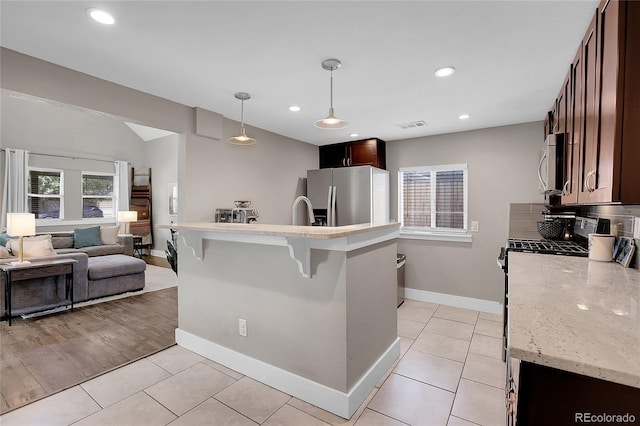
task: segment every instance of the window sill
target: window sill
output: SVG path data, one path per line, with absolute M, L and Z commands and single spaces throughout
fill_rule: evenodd
M 448 233 L 438 232 L 416 231 L 405 231 L 401 230 L 399 238 L 404 239 L 416 239 L 420 240 L 443 241 L 451 242 L 472 243 L 472 235 L 468 233 Z
M 85 219 L 69 220 L 47 219 L 36 219 L 36 224 L 37 228 L 44 227 L 54 227 L 70 225 L 94 225 L 115 224 L 116 222 L 114 218 L 87 218 Z

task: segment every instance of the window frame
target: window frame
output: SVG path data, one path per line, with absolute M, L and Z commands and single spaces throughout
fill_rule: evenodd
M 26 193 L 27 203 L 29 207 L 29 212 L 32 214 L 30 198 L 40 198 L 59 199 L 59 218 L 39 218 L 36 214 L 36 224 L 40 221 L 49 223 L 54 222 L 62 222 L 64 219 L 64 169 L 41 167 L 28 167 L 27 170 L 28 175 L 27 180 L 27 189 Z M 35 194 L 31 192 L 31 185 L 29 184 L 31 177 L 31 171 L 37 172 L 60 173 L 60 189 L 58 195 L 53 195 Z
M 469 206 L 468 197 L 468 190 L 469 180 L 467 163 L 453 164 L 431 165 L 408 167 L 402 167 L 398 169 L 398 220 L 400 223 L 400 238 L 462 242 L 471 242 L 472 238 L 468 228 L 468 210 Z M 437 172 L 444 171 L 463 171 L 463 228 L 457 228 L 410 226 L 404 226 L 404 178 L 403 174 L 406 172 L 429 172 L 431 175 L 431 189 L 430 193 L 431 201 L 431 223 L 435 223 L 437 213 L 435 200 L 436 192 Z
M 111 199 L 112 207 L 113 212 L 111 216 L 104 216 L 100 218 L 86 218 L 82 217 L 82 221 L 102 221 L 107 220 L 111 222 L 116 219 L 117 215 L 116 216 L 117 202 L 119 197 L 119 193 L 117 185 L 116 173 L 86 171 L 82 170 L 80 176 L 80 186 L 81 206 L 84 213 L 84 199 L 93 199 L 98 198 Z M 110 196 L 84 195 L 84 176 L 110 176 L 112 179 L 112 195 Z

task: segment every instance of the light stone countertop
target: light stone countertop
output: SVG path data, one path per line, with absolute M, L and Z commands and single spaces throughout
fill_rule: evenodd
M 228 223 L 204 222 L 194 222 L 192 223 L 163 225 L 157 225 L 158 228 L 212 232 L 253 235 L 285 237 L 319 239 L 327 239 L 343 237 L 378 230 L 399 228 L 399 223 L 395 222 L 382 225 L 372 225 L 368 223 L 336 227 L 306 226 L 283 225 L 252 223 L 248 224 Z
M 509 349 L 511 357 L 522 360 L 630 386 L 640 388 L 640 270 L 621 267 L 618 263 L 591 261 L 586 258 L 509 252 L 508 257 L 509 283 Z

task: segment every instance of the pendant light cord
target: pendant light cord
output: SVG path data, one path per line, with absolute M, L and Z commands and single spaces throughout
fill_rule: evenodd
M 333 113 L 333 69 L 331 69 L 330 72 L 330 109 L 332 115 Z
M 244 100 L 241 100 L 241 128 L 243 135 L 244 133 Z

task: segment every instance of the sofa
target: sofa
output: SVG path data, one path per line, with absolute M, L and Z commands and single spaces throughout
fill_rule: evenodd
M 30 239 L 25 237 L 25 259 L 33 262 L 50 260 L 60 258 L 67 258 L 76 260 L 74 271 L 73 298 L 74 303 L 127 292 L 144 289 L 146 264 L 143 260 L 133 257 L 133 235 L 119 235 L 106 243 L 86 246 L 77 243 L 76 238 L 80 233 L 76 231 L 39 235 Z M 12 285 L 12 310 L 20 310 L 23 314 L 41 311 L 44 306 L 50 305 L 57 300 L 64 298 L 64 277 L 51 277 L 49 278 L 20 281 L 17 285 Z M 48 255 L 28 257 L 27 244 L 38 244 L 48 247 Z M 4 316 L 5 302 L 5 275 L 0 273 L 0 308 Z M 18 260 L 11 251 L 9 257 L 0 258 L 0 264 Z M 7 243 L 10 247 L 16 243 Z

